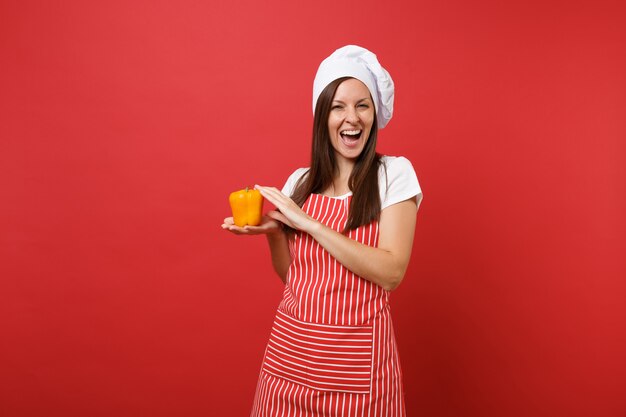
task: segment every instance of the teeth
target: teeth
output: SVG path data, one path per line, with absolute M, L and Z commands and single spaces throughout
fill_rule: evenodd
M 361 132 L 361 130 L 348 130 L 340 132 L 341 134 L 352 135 L 359 135 Z

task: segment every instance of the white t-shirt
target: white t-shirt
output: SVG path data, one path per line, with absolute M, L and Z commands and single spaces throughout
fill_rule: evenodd
M 381 204 L 381 211 L 387 207 L 406 200 L 412 197 L 416 196 L 418 209 L 422 199 L 422 192 L 415 172 L 412 165 L 409 160 L 403 157 L 381 156 L 382 163 L 379 170 L 379 188 Z M 304 174 L 308 172 L 309 168 L 299 168 L 293 172 L 287 180 L 282 190 L 284 195 L 291 196 L 297 182 Z M 342 196 L 334 197 L 341 199 L 346 198 L 353 194 L 350 192 Z

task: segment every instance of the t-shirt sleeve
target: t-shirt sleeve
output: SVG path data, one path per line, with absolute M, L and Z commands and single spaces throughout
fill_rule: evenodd
M 413 197 L 417 197 L 417 203 L 418 209 L 422 199 L 422 192 L 414 169 L 410 161 L 403 157 L 392 157 L 385 160 L 386 170 L 382 167 L 379 178 L 379 185 L 381 200 L 381 211 L 385 208 Z
M 282 193 L 289 197 L 291 197 L 298 181 L 307 171 L 308 173 L 308 168 L 299 168 L 290 175 L 282 189 Z

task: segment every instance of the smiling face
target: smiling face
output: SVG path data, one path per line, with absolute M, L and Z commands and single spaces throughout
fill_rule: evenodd
M 328 122 L 330 141 L 335 151 L 337 161 L 341 163 L 346 162 L 353 164 L 364 148 L 369 138 L 375 115 L 375 108 L 369 90 L 363 82 L 353 78 L 344 81 L 338 86 L 332 101 Z

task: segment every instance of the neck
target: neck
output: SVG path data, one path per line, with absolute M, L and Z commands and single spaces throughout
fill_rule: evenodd
M 351 174 L 355 164 L 355 162 L 351 160 L 339 159 L 336 161 L 337 167 L 337 171 L 334 179 L 335 181 L 340 180 L 344 180 L 347 182 Z
M 350 176 L 354 167 L 354 163 L 350 161 L 337 161 L 337 171 L 333 179 L 331 186 L 331 192 L 333 196 L 340 196 L 346 194 L 351 191 L 348 184 Z

